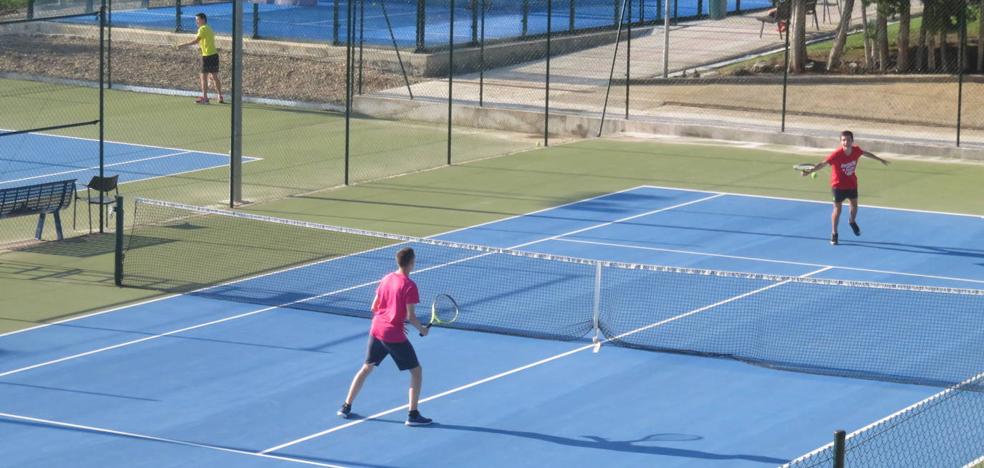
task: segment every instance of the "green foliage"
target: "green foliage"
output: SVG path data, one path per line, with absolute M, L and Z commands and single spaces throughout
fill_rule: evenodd
M 26 8 L 29 0 L 0 0 L 0 13 L 6 12 L 17 11 Z

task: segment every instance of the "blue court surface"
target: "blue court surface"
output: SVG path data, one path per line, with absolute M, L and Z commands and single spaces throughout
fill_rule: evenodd
M 345 42 L 347 35 L 347 14 L 349 2 L 341 0 L 337 4 L 323 0 L 311 6 L 258 3 L 244 5 L 244 35 L 270 39 Z M 416 1 L 381 1 L 354 2 L 356 39 L 372 46 L 391 46 L 394 38 L 401 47 L 414 47 L 417 43 L 418 5 Z M 487 0 L 484 4 L 485 40 L 498 40 L 545 34 L 547 30 L 547 2 L 542 0 L 520 1 Z M 572 15 L 574 31 L 614 26 L 618 21 L 617 7 L 621 7 L 621 2 L 576 0 L 555 2 L 552 7 L 553 32 L 566 33 L 571 27 Z M 173 7 L 150 8 L 113 11 L 111 18 L 112 26 L 170 30 L 175 30 L 179 12 Z M 195 32 L 195 14 L 201 12 L 207 14 L 210 24 L 217 33 L 227 35 L 232 31 L 232 3 L 218 3 L 201 5 L 183 5 L 180 14 L 181 29 L 186 32 Z M 424 11 L 423 31 L 425 47 L 448 46 L 450 26 L 450 2 L 427 2 Z M 458 0 L 455 7 L 455 44 L 467 44 L 481 37 L 482 8 L 473 9 L 469 0 Z M 641 2 L 632 0 L 624 16 L 624 21 L 659 21 L 663 15 L 663 1 L 648 0 Z M 707 15 L 709 2 L 705 0 L 670 0 L 671 17 L 695 17 L 699 4 L 703 15 Z M 772 7 L 769 0 L 743 0 L 739 6 L 745 11 Z M 728 12 L 737 12 L 737 0 L 728 0 Z M 70 20 L 76 22 L 92 22 L 87 18 Z
M 99 144 L 97 140 L 46 134 L 29 133 L 7 137 L 0 140 L 0 188 L 28 185 L 75 178 L 79 184 L 87 183 L 90 178 L 99 174 Z M 119 174 L 120 184 L 228 166 L 230 158 L 224 154 L 105 141 L 104 147 L 104 170 L 107 175 Z M 244 162 L 253 162 L 256 158 L 243 157 Z
M 359 417 L 344 422 L 333 415 L 364 355 L 367 320 L 221 299 L 222 293 L 171 296 L 0 337 L 0 449 L 5 467 L 298 466 L 390 467 L 395 466 L 538 466 L 754 467 L 779 465 L 828 442 L 834 429 L 854 430 L 941 391 L 939 387 L 784 371 L 727 359 L 604 346 L 595 354 L 589 341 L 556 341 L 438 328 L 425 338 L 410 334 L 425 369 L 422 412 L 439 423 L 425 428 L 404 427 L 407 377 L 388 360 L 370 377 L 353 410 Z M 592 258 L 824 278 L 844 278 L 982 289 L 982 217 L 861 206 L 862 238 L 844 234 L 841 246 L 827 245 L 829 203 L 650 187 L 640 187 L 437 236 L 442 239 Z M 456 293 L 515 303 L 506 313 L 526 321 L 519 285 L 484 283 L 476 278 L 463 278 Z M 249 283 L 284 280 L 299 285 L 325 268 L 342 278 L 352 255 L 216 288 L 249 289 Z M 889 319 L 933 322 L 934 317 L 894 317 L 891 303 L 860 311 L 876 323 Z M 428 291 L 428 254 L 421 250 L 416 275 L 425 304 L 439 291 Z M 374 286 L 345 288 L 350 307 L 368 307 Z M 309 296 L 326 296 L 365 278 L 343 278 L 340 283 L 310 285 Z M 787 346 L 808 354 L 814 345 L 794 335 Z M 378 266 L 374 279 L 392 269 L 389 249 Z M 682 295 L 697 286 L 684 284 L 666 296 Z M 796 326 L 778 319 L 777 334 Z M 727 293 L 725 303 L 748 296 Z M 571 297 L 591 293 L 567 288 Z M 558 296 L 558 309 L 571 298 Z

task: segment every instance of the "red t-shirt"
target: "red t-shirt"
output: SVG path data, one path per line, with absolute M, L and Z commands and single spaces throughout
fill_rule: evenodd
M 832 167 L 831 177 L 831 187 L 841 189 L 856 189 L 858 186 L 856 172 L 858 161 L 863 153 L 860 147 L 853 146 L 849 155 L 842 147 L 834 151 L 824 161 Z
M 370 332 L 372 336 L 385 342 L 403 342 L 407 340 L 405 332 L 405 323 L 407 315 L 407 304 L 419 304 L 419 294 L 416 284 L 407 276 L 399 272 L 394 272 L 385 276 L 381 281 L 376 292 L 376 311 L 373 315 Z

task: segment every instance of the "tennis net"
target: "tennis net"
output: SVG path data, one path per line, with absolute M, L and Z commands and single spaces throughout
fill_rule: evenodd
M 413 274 L 426 304 L 440 292 L 452 295 L 462 307 L 461 317 L 451 327 L 548 339 L 579 340 L 594 334 L 607 343 L 643 349 L 737 359 L 757 365 L 802 372 L 941 386 L 953 385 L 984 370 L 984 330 L 979 325 L 984 309 L 984 291 L 769 275 L 592 260 L 352 229 L 139 198 L 135 203 L 133 229 L 125 239 L 124 283 L 128 285 L 227 300 L 365 317 L 378 279 L 395 267 L 394 253 L 405 245 L 416 249 L 418 266 Z

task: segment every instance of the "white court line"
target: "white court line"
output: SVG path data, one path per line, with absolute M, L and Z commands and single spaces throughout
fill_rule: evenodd
M 421 399 L 418 403 L 424 403 L 463 391 L 514 374 L 587 350 L 593 350 L 597 344 L 591 343 L 529 364 L 506 371 Z M 667 319 L 613 337 L 604 339 L 600 343 L 607 343 L 643 331 L 682 319 L 707 310 L 789 283 L 794 280 L 791 278 L 780 282 L 701 307 Z M 355 420 L 265 449 L 257 453 L 267 454 L 364 423 L 408 408 L 407 403 L 366 417 L 362 419 Z M 827 268 L 822 268 L 799 276 L 803 278 L 828 270 Z
M 214 155 L 229 158 L 228 154 L 207 151 L 191 150 L 182 148 L 178 148 L 141 144 L 103 139 L 104 143 L 115 144 L 129 146 L 176 151 L 194 151 L 192 152 Z M 32 132 L 27 134 L 28 135 L 76 140 L 99 143 L 98 139 L 47 133 L 39 132 Z M 14 131 L 7 129 L 0 129 L 0 131 Z M 640 186 L 639 189 L 646 186 Z
M 158 442 L 232 453 L 247 456 L 264 458 L 316 466 L 335 468 L 346 468 L 342 466 L 290 457 L 263 454 L 240 449 L 236 449 L 200 443 L 166 438 L 85 425 L 71 423 L 0 412 L 0 417 L 21 421 L 76 430 L 80 430 L 113 436 L 120 436 L 154 442 Z
M 93 166 L 59 172 L 49 173 L 18 179 L 0 181 L 0 184 L 6 184 L 62 175 L 74 173 L 83 172 L 94 170 L 98 170 L 100 166 Z M 181 152 L 171 153 L 167 154 L 125 161 L 109 164 L 104 164 L 103 167 L 113 167 L 152 160 L 160 159 L 188 154 L 192 154 L 192 151 L 183 151 Z
M 176 298 L 197 293 L 211 289 L 222 287 L 297 269 L 321 264 L 340 259 L 362 254 L 393 246 L 389 245 L 382 247 L 376 248 L 343 256 L 286 268 L 218 284 L 185 293 L 167 295 L 108 309 L 72 317 L 23 329 L 8 332 L 0 334 L 0 338 L 75 321 L 104 314 L 142 306 L 147 304 Z M 606 193 L 591 197 L 537 210 L 527 213 L 509 216 L 504 218 L 492 220 L 474 225 L 455 229 L 425 237 L 425 239 L 437 238 L 451 234 L 492 224 L 534 215 L 557 209 L 563 208 L 613 195 L 635 191 L 645 186 L 637 186 L 618 191 Z
M 965 465 L 963 468 L 974 468 L 978 466 L 976 465 L 983 464 L 984 464 L 984 456 L 981 456 L 981 457 Z
M 716 191 L 710 190 L 692 189 L 651 185 L 645 185 L 641 187 L 666 190 L 674 190 L 705 193 L 714 193 L 733 196 L 779 200 L 784 201 L 790 201 L 829 205 L 832 202 L 826 201 L 775 196 L 758 195 Z M 896 211 L 937 214 L 984 219 L 984 215 L 978 215 L 962 213 L 926 210 L 891 207 L 875 205 L 862 204 L 861 206 L 867 208 L 872 208 Z
M 263 308 L 203 323 L 177 329 L 120 343 L 19 368 L 0 373 L 0 378 L 19 373 L 64 362 L 165 337 L 266 312 L 277 309 L 291 306 L 377 284 L 379 280 L 373 281 L 277 305 Z M 720 194 L 710 196 L 647 212 L 630 216 L 557 235 L 512 246 L 507 249 L 516 249 L 553 239 L 586 231 L 610 225 L 618 222 L 690 205 L 721 196 Z M 481 254 L 418 270 L 416 274 L 440 268 L 491 255 L 490 252 Z M 400 244 L 393 244 L 371 250 L 378 250 Z M 266 275 L 275 274 L 271 272 Z M 357 253 L 348 256 L 361 254 Z
M 595 241 L 589 241 L 573 239 L 556 239 L 557 241 L 564 242 L 595 245 L 642 250 L 685 254 L 689 255 L 724 258 L 762 262 L 814 267 L 828 267 L 836 269 L 914 277 L 984 284 L 984 280 L 980 280 L 957 277 L 953 277 L 894 271 L 813 263 L 771 259 L 755 257 L 750 257 L 694 251 L 653 247 Z

